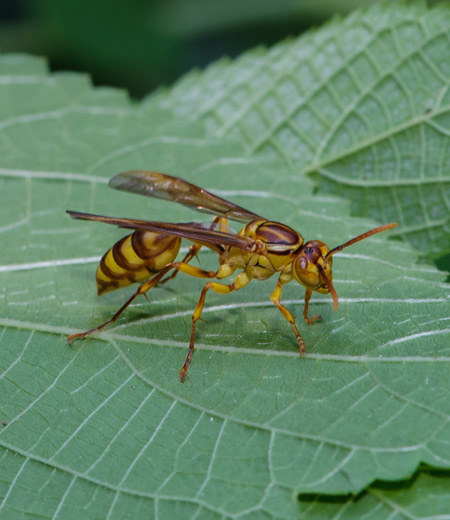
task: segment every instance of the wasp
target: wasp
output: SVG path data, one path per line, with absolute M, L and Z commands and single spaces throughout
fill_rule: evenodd
M 270 296 L 271 300 L 291 326 L 298 342 L 300 355 L 306 351 L 306 345 L 296 325 L 294 315 L 281 303 L 282 287 L 293 279 L 305 287 L 303 318 L 308 325 L 322 319 L 317 315 L 308 318 L 308 306 L 313 291 L 331 295 L 335 311 L 338 307 L 338 297 L 334 288 L 332 268 L 333 256 L 345 248 L 370 236 L 395 227 L 397 223 L 386 224 L 366 232 L 332 249 L 320 240 L 304 241 L 302 235 L 287 225 L 269 220 L 215 195 L 180 178 L 157 172 L 137 170 L 118 174 L 108 182 L 112 188 L 175 202 L 195 210 L 215 215 L 210 224 L 191 223 L 173 223 L 110 217 L 71 211 L 66 211 L 72 218 L 106 223 L 133 230 L 133 233 L 121 239 L 102 257 L 96 273 L 98 295 L 138 282 L 142 282 L 135 292 L 111 318 L 98 326 L 84 332 L 69 335 L 68 342 L 97 332 L 116 320 L 139 295 L 146 295 L 152 288 L 173 278 L 180 271 L 188 275 L 209 280 L 204 286 L 192 316 L 192 326 L 188 353 L 179 374 L 181 382 L 186 379 L 194 348 L 197 321 L 201 318 L 207 292 L 212 290 L 219 294 L 228 294 L 241 289 L 254 280 L 266 280 L 279 272 L 278 279 Z M 219 266 L 216 271 L 204 270 L 189 264 L 203 246 L 218 254 Z M 193 243 L 182 261 L 176 261 L 183 237 Z M 229 220 L 245 223 L 244 227 L 236 234 L 229 229 Z M 232 275 L 238 271 L 232 283 L 226 284 L 211 280 L 221 280 Z

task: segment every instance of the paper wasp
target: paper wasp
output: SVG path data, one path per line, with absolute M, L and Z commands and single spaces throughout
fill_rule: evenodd
M 186 378 L 194 348 L 196 325 L 202 313 L 207 291 L 211 289 L 220 294 L 227 294 L 243 288 L 253 280 L 265 280 L 279 272 L 279 277 L 270 298 L 291 326 L 297 338 L 300 354 L 306 351 L 305 343 L 296 326 L 293 314 L 281 304 L 282 286 L 294 279 L 306 288 L 303 318 L 309 325 L 322 318 L 318 315 L 308 318 L 308 305 L 313 291 L 331 294 L 336 311 L 338 307 L 338 298 L 332 283 L 333 277 L 332 271 L 333 255 L 345 248 L 372 235 L 396 227 L 396 223 L 387 224 L 368 231 L 333 249 L 317 239 L 305 243 L 301 234 L 284 224 L 267 220 L 260 216 L 179 178 L 160 173 L 147 171 L 131 171 L 115 175 L 108 184 L 113 188 L 176 202 L 198 211 L 215 215 L 211 224 L 159 222 L 102 216 L 71 211 L 67 212 L 72 218 L 102 222 L 135 230 L 132 234 L 120 239 L 101 259 L 96 276 L 99 295 L 137 282 L 142 282 L 136 291 L 112 317 L 97 327 L 68 337 L 68 342 L 101 330 L 119 317 L 138 295 L 144 295 L 155 286 L 173 278 L 180 271 L 195 277 L 221 280 L 233 274 L 236 270 L 240 271 L 230 285 L 209 281 L 204 285 L 192 317 L 192 328 L 188 353 L 180 372 L 181 382 Z M 218 254 L 220 266 L 216 271 L 204 270 L 189 264 L 202 247 L 207 247 Z M 182 261 L 175 261 L 179 251 L 182 237 L 194 243 Z M 246 223 L 238 234 L 229 231 L 228 220 Z

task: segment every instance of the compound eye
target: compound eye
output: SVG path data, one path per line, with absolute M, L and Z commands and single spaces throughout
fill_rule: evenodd
M 300 283 L 306 287 L 313 289 L 318 286 L 320 282 L 320 278 L 317 266 L 315 265 L 314 261 L 309 260 L 309 258 L 304 254 L 305 250 L 295 259 L 293 267 L 293 274 L 295 279 Z

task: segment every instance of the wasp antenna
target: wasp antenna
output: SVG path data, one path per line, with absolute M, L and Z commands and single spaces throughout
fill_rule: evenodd
M 335 312 L 338 308 L 339 303 L 338 299 L 338 296 L 331 281 L 326 275 L 324 269 L 318 263 L 318 268 L 320 272 L 320 274 L 326 284 L 329 291 L 333 299 L 333 306 Z
M 331 250 L 326 254 L 325 259 L 337 253 L 343 249 L 353 244 L 369 237 L 373 235 L 398 226 L 398 223 L 390 223 L 378 227 L 368 231 L 358 236 L 343 244 L 338 246 Z

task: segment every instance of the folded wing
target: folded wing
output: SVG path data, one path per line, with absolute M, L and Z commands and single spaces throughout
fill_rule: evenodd
M 135 170 L 118 174 L 109 181 L 109 185 L 116 189 L 175 202 L 194 210 L 219 216 L 228 218 L 234 221 L 243 222 L 247 222 L 255 220 L 267 220 L 260 216 L 213 194 L 203 189 L 180 178 L 156 172 L 140 170 Z
M 244 251 L 250 251 L 255 241 L 249 237 L 217 231 L 211 229 L 211 224 L 189 223 L 177 223 L 157 222 L 144 220 L 123 218 L 110 217 L 73 211 L 66 211 L 70 216 L 75 219 L 94 221 L 115 225 L 122 228 L 147 231 L 160 232 L 180 237 L 203 244 L 208 244 L 221 245 L 235 247 Z

